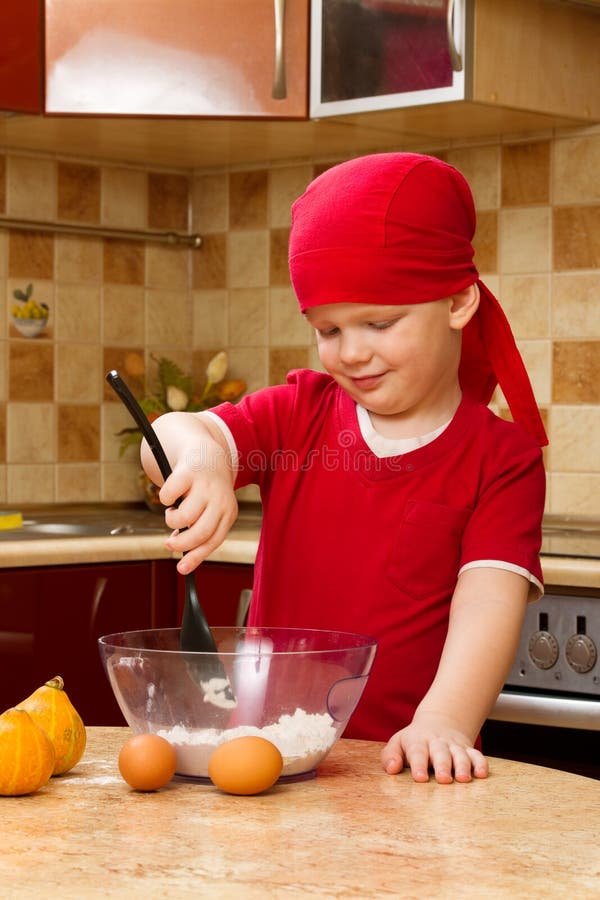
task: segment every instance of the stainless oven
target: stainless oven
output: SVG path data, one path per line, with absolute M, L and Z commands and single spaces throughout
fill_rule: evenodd
M 483 747 L 486 754 L 521 759 L 600 778 L 600 577 L 593 586 L 571 589 L 549 586 L 543 598 L 528 607 L 520 642 L 512 668 L 496 705 L 482 732 Z M 547 517 L 544 526 L 543 556 L 600 561 L 600 522 Z

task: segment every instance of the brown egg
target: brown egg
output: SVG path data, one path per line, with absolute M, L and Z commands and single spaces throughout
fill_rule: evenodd
M 230 740 L 218 746 L 211 756 L 208 765 L 208 774 L 214 784 L 224 792 L 241 795 L 249 795 L 261 793 L 271 787 L 280 776 L 283 766 L 283 759 L 277 747 L 269 741 L 259 736 L 245 736 Z
M 127 741 L 121 749 L 118 760 L 119 770 L 124 780 L 133 788 L 139 791 L 154 791 L 165 785 L 172 779 L 176 769 L 176 753 L 174 748 L 166 739 L 154 734 L 138 734 Z

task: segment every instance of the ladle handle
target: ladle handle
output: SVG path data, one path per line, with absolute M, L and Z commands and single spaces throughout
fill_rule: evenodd
M 172 470 L 162 446 L 146 415 L 124 381 L 116 370 L 110 370 L 106 376 L 106 380 L 118 395 L 132 416 L 147 442 L 159 467 L 162 475 L 165 480 L 171 475 Z

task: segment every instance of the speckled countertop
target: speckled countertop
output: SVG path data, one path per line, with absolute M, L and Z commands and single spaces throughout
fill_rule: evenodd
M 109 521 L 112 514 L 116 523 L 126 522 L 146 529 L 145 533 L 125 534 L 106 534 L 98 536 L 60 537 L 49 535 L 27 540 L 17 531 L 0 533 L 0 568 L 9 568 L 39 565 L 58 565 L 170 558 L 172 554 L 164 547 L 166 533 L 161 516 L 140 508 L 106 507 L 82 507 L 82 517 L 102 511 Z M 600 559 L 592 559 L 576 555 L 562 556 L 556 551 L 557 537 L 551 537 L 545 541 L 549 549 L 548 554 L 542 553 L 542 564 L 546 585 L 600 589 Z M 252 505 L 241 509 L 240 516 L 225 541 L 210 557 L 211 561 L 252 564 L 255 560 L 260 530 L 260 510 Z M 42 515 L 52 515 L 46 507 Z M 60 517 L 62 509 L 57 507 L 56 515 Z
M 407 774 L 391 777 L 380 770 L 378 743 L 340 740 L 313 780 L 277 786 L 257 797 L 228 797 L 212 786 L 175 781 L 158 792 L 143 794 L 131 791 L 118 775 L 117 754 L 129 733 L 127 728 L 89 728 L 87 752 L 75 769 L 28 797 L 0 797 L 3 836 L 0 869 L 1 896 L 13 898 L 177 897 L 244 898 L 248 900 L 271 898 L 478 898 L 597 898 L 600 894 L 600 860 L 597 837 L 600 832 L 600 781 L 508 760 L 492 759 L 490 778 L 464 785 L 415 784 Z

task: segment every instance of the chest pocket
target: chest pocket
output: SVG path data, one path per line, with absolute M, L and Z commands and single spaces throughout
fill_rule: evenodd
M 472 510 L 455 508 L 424 501 L 410 501 L 407 505 L 404 517 L 399 526 L 387 565 L 386 575 L 399 589 L 415 598 L 426 598 L 442 591 L 454 589 L 457 579 L 462 535 Z

